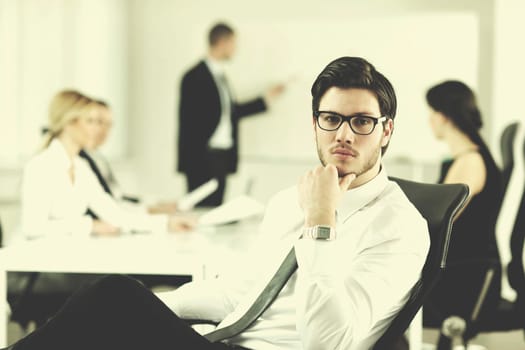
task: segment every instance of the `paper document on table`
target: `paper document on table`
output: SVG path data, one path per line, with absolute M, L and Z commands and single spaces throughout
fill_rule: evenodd
M 187 194 L 177 202 L 177 209 L 181 211 L 186 211 L 191 210 L 194 206 L 214 192 L 218 187 L 218 179 L 212 179 Z
M 204 226 L 211 225 L 217 225 L 224 224 L 236 221 L 255 215 L 262 213 L 264 210 L 264 205 L 257 201 L 245 195 L 241 195 L 202 215 L 199 219 L 199 224 Z

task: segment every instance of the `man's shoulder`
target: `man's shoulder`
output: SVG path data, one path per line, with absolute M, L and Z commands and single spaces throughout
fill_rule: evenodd
M 429 239 L 428 230 L 428 226 L 426 220 L 419 211 L 409 199 L 398 184 L 393 181 L 389 181 L 389 183 L 385 190 L 384 197 L 382 212 L 383 224 L 398 229 L 392 230 L 398 232 L 402 237 L 410 239 L 415 239 L 419 241 L 423 244 Z
M 379 202 L 384 206 L 383 210 L 391 211 L 393 217 L 411 217 L 424 220 L 418 209 L 414 205 L 406 195 L 401 188 L 396 182 L 390 180 L 383 193 L 382 198 L 383 200 Z
M 203 89 L 203 83 L 209 86 L 214 84 L 212 75 L 209 69 L 204 60 L 202 60 L 185 72 L 182 78 L 182 88 L 190 88 L 188 87 Z
M 54 168 L 54 164 L 57 162 L 57 158 L 56 152 L 52 152 L 49 147 L 42 150 L 35 154 L 25 163 L 24 167 L 25 171 L 45 171 L 51 168 Z
M 197 75 L 201 75 L 204 74 L 209 73 L 209 69 L 206 64 L 204 60 L 200 60 L 186 71 L 184 75 L 185 78 L 190 77 Z

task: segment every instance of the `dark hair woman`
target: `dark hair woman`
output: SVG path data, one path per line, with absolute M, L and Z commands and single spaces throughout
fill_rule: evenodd
M 487 264 L 480 261 L 493 261 L 496 269 L 483 306 L 480 317 L 488 316 L 500 298 L 501 280 L 501 271 L 495 235 L 495 226 L 502 198 L 502 183 L 500 171 L 479 132 L 482 125 L 481 115 L 473 91 L 461 81 L 446 81 L 429 89 L 425 98 L 430 108 L 430 124 L 435 137 L 448 145 L 452 158 L 443 162 L 439 183 L 464 183 L 469 186 L 470 193 L 465 207 L 456 217 L 453 225 L 447 261 L 449 267 L 424 306 L 424 325 L 438 328 L 444 320 L 453 314 L 466 320 L 470 319 L 484 281 Z

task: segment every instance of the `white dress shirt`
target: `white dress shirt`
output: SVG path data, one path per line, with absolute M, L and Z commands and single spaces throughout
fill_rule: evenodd
M 294 245 L 299 267 L 284 287 L 274 302 L 249 329 L 227 341 L 253 349 L 331 349 L 360 350 L 369 349 L 383 333 L 407 299 L 412 286 L 417 282 L 428 252 L 429 236 L 426 222 L 409 201 L 397 184 L 388 180 L 384 169 L 374 179 L 357 188 L 347 191 L 337 211 L 336 240 L 326 241 L 299 238 L 304 220 L 303 213 L 299 206 L 296 187 L 278 193 L 270 202 L 260 228 L 260 239 L 243 262 L 233 262 L 238 266 L 250 266 L 242 271 L 229 271 L 229 275 L 213 280 L 190 283 L 173 292 L 159 293 L 159 297 L 178 315 L 184 318 L 197 318 L 221 321 L 219 328 L 230 324 L 240 317 L 252 303 L 274 273 L 289 249 Z
M 217 88 L 219 93 L 221 108 L 221 115 L 219 123 L 208 143 L 208 147 L 215 149 L 231 149 L 233 146 L 233 140 L 231 116 L 231 99 L 230 92 L 228 88 L 221 79 L 220 76 L 224 76 L 224 69 L 219 62 L 213 61 L 210 57 L 204 61 L 210 70 L 214 79 Z
M 126 231 L 138 230 L 143 231 L 167 231 L 167 217 L 162 215 L 136 215 L 123 210 L 102 188 L 86 161 L 77 156 L 71 160 L 68 155 L 62 143 L 55 138 L 49 146 L 34 157 L 26 164 L 23 174 L 21 193 L 21 230 L 24 236 L 28 238 L 45 236 L 68 235 L 76 235 L 85 236 L 90 234 L 92 230 L 92 219 L 85 213 L 88 207 L 103 220 Z M 74 170 L 74 182 L 72 182 L 68 172 L 72 166 Z
M 121 198 L 124 194 L 116 178 L 115 177 L 107 159 L 98 151 L 84 150 L 86 153 L 93 161 L 97 167 L 101 175 L 112 192 L 113 198 L 117 199 Z

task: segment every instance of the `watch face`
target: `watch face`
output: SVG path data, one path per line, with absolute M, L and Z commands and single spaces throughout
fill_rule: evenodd
M 326 227 L 320 226 L 317 229 L 317 239 L 322 239 L 326 240 L 330 239 L 331 228 L 330 227 Z

